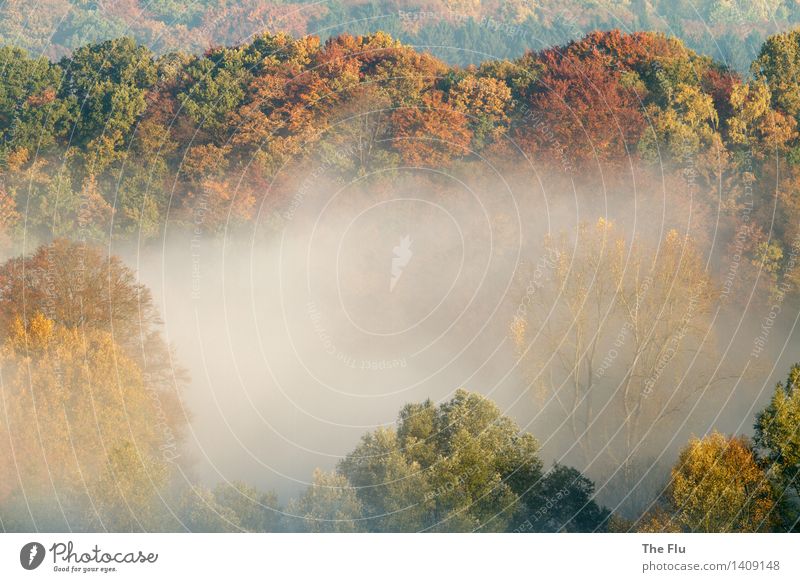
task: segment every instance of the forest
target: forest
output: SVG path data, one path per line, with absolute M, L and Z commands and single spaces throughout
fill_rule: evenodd
M 547 0 L 332 0 L 321 2 L 306 0 L 277 0 L 267 3 L 262 0 L 9 0 L 0 5 L 0 44 L 19 46 L 35 54 L 57 59 L 84 45 L 129 35 L 158 54 L 179 50 L 201 53 L 211 46 L 239 45 L 266 30 L 287 32 L 296 36 L 316 35 L 324 40 L 346 33 L 364 35 L 384 31 L 408 45 L 421 47 L 447 62 L 463 66 L 494 58 L 518 58 L 528 49 L 541 49 L 570 42 L 596 30 L 657 31 L 682 39 L 691 49 L 711 56 L 741 72 L 746 72 L 753 55 L 769 35 L 791 29 L 800 15 L 800 5 L 794 0 L 651 0 L 615 1 Z
M 800 369 L 795 327 L 800 311 L 800 30 L 767 37 L 744 72 L 658 32 L 624 33 L 614 29 L 502 59 L 451 64 L 382 32 L 320 36 L 261 32 L 242 44 L 212 47 L 202 53 L 150 49 L 129 35 L 72 47 L 52 59 L 9 44 L 0 47 L 0 391 L 0 527 L 5 531 L 210 531 L 787 532 L 800 528 Z M 238 279 L 223 272 L 223 284 L 250 287 L 238 300 L 260 304 L 302 296 L 303 285 L 333 289 L 280 309 L 290 334 L 302 329 L 316 346 L 305 383 L 326 374 L 350 382 L 347 389 L 394 390 L 413 372 L 445 361 L 449 349 L 403 348 L 427 358 L 415 367 L 401 357 L 356 356 L 419 319 L 478 353 L 478 368 L 495 340 L 507 359 L 499 371 L 532 413 L 515 417 L 462 367 L 440 383 L 441 396 L 403 398 L 385 424 L 352 420 L 345 454 L 322 459 L 291 496 L 226 476 L 213 485 L 195 477 L 185 446 L 196 437 L 188 397 L 203 367 L 185 366 L 163 297 L 139 280 L 143 253 L 169 254 L 176 239 L 183 255 L 184 303 L 209 298 L 208 253 L 251 254 Z M 338 319 L 373 323 L 368 341 L 336 334 Z M 453 276 L 444 311 L 420 297 Z M 276 279 L 253 248 L 280 249 L 280 276 Z M 385 291 L 388 268 L 368 275 L 386 245 L 393 250 L 391 288 Z M 411 205 L 358 226 L 359 217 L 397 202 Z M 402 341 L 423 345 L 436 333 L 424 326 Z M 441 211 L 457 226 L 461 243 L 450 246 L 447 223 Z M 336 371 L 357 361 L 369 377 Z M 391 292 L 391 309 L 374 298 Z M 355 222 L 357 239 L 343 239 Z

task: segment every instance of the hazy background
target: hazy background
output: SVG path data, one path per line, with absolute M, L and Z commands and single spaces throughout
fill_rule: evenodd
M 184 397 L 191 428 L 184 457 L 194 474 L 207 484 L 237 479 L 276 490 L 285 501 L 308 483 L 314 467 L 331 468 L 368 430 L 393 423 L 402 405 L 430 398 L 442 402 L 461 386 L 485 394 L 541 441 L 546 462 L 556 460 L 582 467 L 555 401 L 537 401 L 520 369 L 507 331 L 521 297 L 515 273 L 524 260 L 534 264 L 545 255 L 541 241 L 547 233 L 573 233 L 578 222 L 609 216 L 627 234 L 657 244 L 669 227 L 688 233 L 697 226 L 692 214 L 663 214 L 675 192 L 647 189 L 610 192 L 591 184 L 578 184 L 573 192 L 563 191 L 563 180 L 533 180 L 487 188 L 484 178 L 471 184 L 452 177 L 444 193 L 429 194 L 398 176 L 396 187 L 372 193 L 364 184 L 321 184 L 298 199 L 293 211 L 250 230 L 211 235 L 173 230 L 159 244 L 118 250 L 152 291 L 164 317 L 166 335 L 177 349 L 177 361 L 191 372 L 192 382 Z M 651 477 L 658 483 L 690 434 L 703 435 L 713 427 L 725 432 L 751 432 L 752 419 L 796 357 L 799 335 L 794 326 L 796 314 L 788 305 L 769 336 L 768 349 L 740 382 L 724 381 L 703 396 L 692 413 L 686 411 L 673 438 L 665 447 L 643 451 L 641 460 L 661 458 Z M 748 310 L 720 306 L 711 335 L 718 341 L 720 370 L 738 376 L 765 314 L 763 306 Z M 408 236 L 411 255 L 393 289 L 391 285 L 394 250 Z M 601 500 L 616 499 L 620 494 L 603 488 L 609 469 L 595 465 L 586 470 L 597 482 Z M 718 260 L 710 243 L 702 250 L 712 263 Z

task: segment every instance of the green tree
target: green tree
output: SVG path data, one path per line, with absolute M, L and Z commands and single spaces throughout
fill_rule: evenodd
M 769 405 L 756 415 L 754 442 L 762 453 L 769 473 L 775 480 L 781 499 L 785 504 L 783 508 L 785 512 L 784 518 L 787 526 L 796 525 L 799 512 L 798 501 L 800 494 L 800 364 L 795 364 L 791 369 L 785 383 L 778 383 Z
M 591 499 L 594 487 L 575 470 L 558 467 L 544 476 L 536 442 L 531 435 L 522 432 L 513 420 L 503 415 L 496 405 L 480 395 L 458 390 L 452 399 L 436 407 L 431 401 L 405 406 L 399 416 L 397 430 L 383 429 L 365 435 L 356 449 L 341 462 L 338 469 L 355 488 L 364 511 L 366 527 L 371 531 L 506 531 L 530 521 L 530 531 L 592 530 L 601 526 L 606 514 Z
M 407 458 L 403 453 L 396 432 L 390 429 L 379 429 L 364 436 L 358 446 L 340 463 L 339 470 L 356 489 L 364 517 L 368 518 L 365 526 L 371 531 L 416 531 L 423 528 L 431 505 L 425 497 L 429 485 L 418 462 Z
M 65 135 L 69 124 L 68 102 L 57 98 L 57 92 L 61 79 L 61 69 L 44 58 L 33 59 L 22 49 L 6 46 L 0 48 L 0 170 L 6 162 L 9 152 L 24 150 L 29 158 L 46 150 L 56 143 L 56 139 Z
M 223 138 L 226 134 L 228 114 L 236 110 L 242 103 L 245 96 L 245 87 L 248 81 L 252 77 L 246 64 L 244 48 L 218 48 L 211 51 L 204 56 L 193 59 L 183 70 L 182 87 L 177 97 L 189 117 L 208 135 Z
M 139 45 L 131 38 L 126 37 L 95 44 L 86 45 L 76 50 L 71 57 L 63 59 L 60 63 L 65 75 L 58 94 L 63 99 L 69 100 L 76 112 L 77 119 L 70 142 L 84 147 L 88 154 L 88 164 L 92 171 L 99 173 L 122 156 L 135 124 L 146 109 L 146 92 L 156 83 L 157 69 L 151 52 L 145 47 Z
M 194 532 L 274 532 L 283 530 L 283 519 L 276 495 L 272 492 L 260 491 L 244 483 L 236 481 L 217 485 L 212 491 L 200 485 L 185 488 L 179 495 L 176 505 L 176 516 L 179 522 L 178 529 Z
M 214 498 L 219 505 L 232 511 L 242 529 L 251 532 L 278 532 L 283 528 L 282 513 L 279 507 L 277 496 L 274 492 L 264 492 L 242 482 L 236 481 L 230 483 L 218 484 L 213 491 Z
M 526 512 L 527 517 L 523 528 L 541 532 L 588 532 L 605 531 L 612 517 L 607 509 L 597 505 L 594 501 L 594 483 L 574 468 L 557 464 L 544 476 L 539 486 L 525 497 Z
M 180 522 L 180 529 L 184 531 L 208 533 L 240 532 L 244 530 L 234 510 L 219 503 L 212 491 L 202 486 L 191 486 L 184 489 L 180 495 L 176 505 L 178 518 Z
M 757 80 L 764 81 L 771 92 L 773 105 L 789 115 L 797 119 L 800 114 L 800 31 L 794 30 L 770 36 L 763 44 L 758 56 L 751 66 L 751 72 Z

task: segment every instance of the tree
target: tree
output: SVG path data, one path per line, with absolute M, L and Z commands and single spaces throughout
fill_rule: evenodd
M 283 527 L 283 518 L 277 497 L 274 492 L 263 492 L 238 480 L 230 483 L 219 484 L 214 488 L 213 493 L 215 499 L 218 504 L 232 511 L 242 529 L 251 532 L 274 532 L 281 531 Z
M 594 500 L 595 487 L 593 482 L 574 468 L 556 464 L 542 479 L 540 491 L 536 491 L 526 502 L 528 516 L 526 523 L 530 523 L 532 531 L 551 532 L 592 532 L 605 531 L 612 517 L 608 510 L 598 505 Z
M 574 470 L 558 466 L 544 476 L 536 442 L 530 434 L 522 433 L 514 421 L 502 414 L 495 404 L 480 395 L 458 390 L 452 399 L 436 407 L 431 401 L 407 405 L 400 413 L 396 430 L 382 429 L 364 436 L 357 448 L 341 462 L 338 469 L 354 487 L 363 509 L 365 527 L 370 531 L 507 531 L 511 530 L 530 531 L 590 531 L 601 527 L 607 514 L 592 501 L 593 485 Z
M 625 158 L 630 147 L 638 141 L 644 126 L 643 118 L 635 91 L 624 84 L 621 71 L 611 67 L 595 53 L 583 57 L 570 50 L 548 49 L 538 54 L 543 72 L 527 105 L 536 118 L 519 126 L 517 135 L 530 150 L 542 152 L 549 159 L 563 165 L 583 166 L 596 161 L 614 161 Z
M 726 437 L 716 431 L 702 439 L 694 438 L 682 451 L 672 471 L 670 483 L 665 494 L 666 528 L 689 532 L 756 532 L 771 531 L 775 521 L 775 500 L 772 488 L 766 474 L 758 465 L 750 443 L 743 437 Z
M 176 504 L 176 511 L 179 524 L 178 529 L 193 532 L 270 532 L 281 531 L 283 527 L 282 516 L 275 493 L 263 492 L 241 482 L 218 484 L 213 490 L 200 486 L 191 485 L 182 491 Z
M 421 104 L 416 107 L 405 107 L 396 111 L 391 118 L 394 129 L 394 137 L 393 146 L 400 154 L 407 164 L 437 167 L 448 164 L 454 157 L 467 155 L 472 133 L 468 126 L 467 117 L 445 102 L 440 92 L 434 91 L 423 96 Z
M 161 458 L 166 447 L 175 446 L 159 405 L 138 366 L 113 339 L 109 332 L 90 328 L 70 328 L 36 312 L 25 321 L 19 317 L 13 320 L 0 352 L 0 371 L 3 381 L 3 417 L 0 460 L 4 462 L 0 470 L 13 484 L 5 499 L 0 499 L 0 512 L 28 507 L 21 518 L 22 530 L 43 526 L 59 530 L 82 526 L 88 513 L 93 487 L 98 497 L 97 517 L 117 528 L 130 529 L 136 513 L 147 512 L 145 497 L 163 484 L 163 461 L 153 464 L 146 459 Z M 119 513 L 127 495 L 131 504 L 127 514 Z M 115 497 L 110 488 L 117 486 L 121 497 Z M 94 476 L 102 474 L 100 481 L 93 485 Z M 30 499 L 42 502 L 30 504 Z
M 741 84 L 734 87 L 730 99 L 733 113 L 728 124 L 728 137 L 731 145 L 751 146 L 760 157 L 785 150 L 788 144 L 797 138 L 797 120 L 771 107 L 769 87 L 763 82 L 754 82 L 747 84 Z
M 43 313 L 56 322 L 69 328 L 92 328 L 119 332 L 120 340 L 138 342 L 137 336 L 150 334 L 160 322 L 149 291 L 136 281 L 134 274 L 118 257 L 105 255 L 94 247 L 58 238 L 49 244 L 40 246 L 31 256 L 11 259 L 0 267 L 0 319 L 5 330 L 18 315 L 25 320 L 38 313 Z
M 0 47 L 0 167 L 7 162 L 7 156 L 13 151 L 24 151 L 32 158 L 34 153 L 46 151 L 56 143 L 56 139 L 63 136 L 67 129 L 70 121 L 68 102 L 57 98 L 57 90 L 60 83 L 61 69 L 44 58 L 33 59 L 23 50 L 12 47 Z
M 371 531 L 419 531 L 425 526 L 427 512 L 431 509 L 425 494 L 429 485 L 418 462 L 409 459 L 404 455 L 396 432 L 390 429 L 379 429 L 364 436 L 357 447 L 342 461 L 338 469 L 355 488 L 365 519 L 364 526 Z
M 244 87 L 249 77 L 244 60 L 243 50 L 239 48 L 217 48 L 209 51 L 205 56 L 194 59 L 183 71 L 183 87 L 177 98 L 195 124 L 205 131 L 222 138 L 226 137 L 226 130 L 227 115 L 237 109 L 245 95 Z
M 91 485 L 89 476 L 99 473 L 106 463 L 120 463 L 139 476 L 161 471 L 147 459 L 175 459 L 186 420 L 179 396 L 187 378 L 161 337 L 159 317 L 148 290 L 136 281 L 134 274 L 115 256 L 106 256 L 93 247 L 60 239 L 39 248 L 32 256 L 11 259 L 0 267 L 0 340 L 3 344 L 0 367 L 7 394 L 6 408 L 12 420 L 8 427 L 16 453 L 0 454 L 0 459 L 21 462 L 22 472 L 18 486 L 30 491 L 40 490 L 44 504 L 56 501 L 55 515 L 66 513 L 58 508 L 62 487 L 78 509 L 88 501 L 82 494 Z M 106 504 L 113 515 L 97 515 L 123 529 L 136 525 L 114 511 L 113 498 L 106 495 Z M 132 442 L 140 458 L 136 464 L 127 450 L 111 453 L 125 441 Z M 108 495 L 112 483 L 109 476 L 97 486 Z M 84 520 L 88 514 L 81 509 L 71 520 Z M 143 487 L 138 480 L 127 485 L 130 491 Z
M 377 169 L 396 167 L 399 156 L 385 145 L 392 137 L 391 119 L 393 110 L 391 99 L 388 92 L 377 84 L 360 84 L 349 90 L 339 98 L 343 102 L 338 105 L 325 135 L 319 145 L 321 152 L 322 163 L 332 166 L 339 175 L 363 177 Z
M 105 531 L 118 532 L 163 531 L 170 522 L 171 511 L 164 501 L 169 475 L 169 470 L 165 462 L 145 449 L 140 449 L 130 441 L 122 441 L 110 450 L 107 462 L 99 477 L 89 486 L 90 497 L 87 521 L 90 526 L 90 531 Z
M 639 151 L 647 158 L 654 160 L 672 159 L 682 163 L 718 142 L 715 131 L 719 121 L 712 97 L 695 86 L 681 83 L 675 88 L 668 107 L 663 110 L 656 105 L 651 105 L 648 110 L 653 122 L 651 128 L 645 132 L 639 143 Z
M 128 37 L 87 45 L 76 50 L 71 57 L 63 59 L 60 64 L 65 76 L 59 88 L 59 96 L 71 103 L 77 117 L 71 140 L 87 148 L 89 169 L 98 174 L 122 156 L 134 124 L 146 110 L 146 91 L 155 84 L 157 69 L 151 52 Z
M 758 56 L 751 66 L 751 71 L 757 81 L 763 81 L 770 91 L 772 98 L 772 103 L 775 107 L 797 120 L 800 115 L 800 90 L 797 85 L 800 78 L 800 33 L 795 30 L 770 36 L 764 43 L 761 48 Z
M 208 533 L 241 532 L 243 529 L 234 510 L 219 503 L 213 492 L 202 486 L 191 485 L 183 490 L 177 503 L 177 514 L 180 522 L 181 530 L 191 532 Z
M 488 142 L 495 140 L 504 134 L 508 127 L 509 118 L 508 113 L 511 106 L 511 89 L 501 80 L 489 77 L 469 75 L 456 82 L 449 92 L 449 99 L 455 109 L 466 115 L 469 121 L 469 128 L 472 132 L 474 149 L 480 149 Z
M 294 157 L 304 152 L 319 139 L 321 129 L 327 125 L 327 114 L 334 101 L 334 93 L 329 80 L 323 76 L 324 66 L 319 69 L 309 68 L 309 64 L 319 51 L 317 39 L 309 38 L 291 42 L 284 38 L 281 42 L 281 49 L 263 59 L 249 83 L 243 105 L 230 112 L 230 119 L 236 130 L 231 139 L 232 143 L 244 153 L 252 155 L 267 172 L 272 173 Z M 287 53 L 289 57 L 285 62 L 279 59 Z
M 754 441 L 759 450 L 764 456 L 765 466 L 769 474 L 775 481 L 781 500 L 785 502 L 785 525 L 792 527 L 797 525 L 797 516 L 800 512 L 797 501 L 800 494 L 800 364 L 795 364 L 791 369 L 785 383 L 778 383 L 769 405 L 756 415 Z
M 169 348 L 162 339 L 160 327 L 161 321 L 149 290 L 137 281 L 134 272 L 117 257 L 103 253 L 95 247 L 62 239 L 40 246 L 31 256 L 11 259 L 0 267 L 0 329 L 8 329 L 17 317 L 26 323 L 37 314 L 43 314 L 52 321 L 69 329 L 81 330 L 94 329 L 113 334 L 113 338 L 138 365 L 148 378 L 148 385 L 158 390 L 166 414 L 173 430 L 182 425 L 178 394 L 186 380 L 186 373 L 172 361 Z
M 299 499 L 293 501 L 290 505 L 287 512 L 292 518 L 292 529 L 298 528 L 302 531 L 317 533 L 334 532 L 355 532 L 363 530 L 360 520 L 362 513 L 362 508 L 354 489 L 345 476 L 334 472 L 328 473 L 317 469 L 314 474 L 312 483 Z

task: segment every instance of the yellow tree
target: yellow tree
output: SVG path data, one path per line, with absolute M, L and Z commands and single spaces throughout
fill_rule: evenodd
M 678 160 L 685 164 L 686 160 L 696 156 L 701 151 L 720 144 L 716 131 L 719 122 L 717 113 L 711 96 L 701 91 L 697 86 L 679 82 L 674 92 L 670 92 L 669 105 L 663 109 L 654 103 L 647 108 L 653 124 L 644 134 L 639 144 L 639 150 L 646 158 L 659 159 L 663 156 Z
M 797 138 L 797 122 L 794 118 L 772 107 L 769 87 L 763 82 L 755 81 L 748 84 L 741 84 L 734 87 L 730 98 L 733 114 L 729 121 L 728 138 L 732 144 L 749 145 L 759 145 L 755 148 L 756 153 L 761 156 L 785 149 L 789 143 Z
M 0 418 L 0 470 L 8 483 L 0 507 L 6 527 L 46 527 L 55 529 L 81 527 L 87 511 L 93 512 L 91 500 L 98 475 L 119 456 L 119 447 L 128 442 L 143 460 L 161 455 L 165 434 L 157 421 L 161 411 L 138 366 L 113 340 L 108 332 L 92 329 L 67 328 L 37 312 L 25 323 L 17 317 L 0 352 L 0 376 L 2 380 L 2 414 Z M 162 468 L 140 474 L 126 490 L 141 495 L 154 492 L 163 484 Z M 108 498 L 101 497 L 101 509 L 108 519 Z M 135 478 L 134 473 L 114 475 L 121 482 Z
M 467 116 L 469 120 L 469 126 L 472 131 L 474 146 L 479 147 L 500 137 L 507 129 L 509 121 L 508 112 L 512 102 L 511 90 L 505 82 L 491 77 L 481 77 L 470 75 L 458 81 L 450 91 L 450 100 L 454 108 Z
M 149 290 L 137 281 L 135 273 L 118 258 L 91 246 L 62 239 L 57 239 L 38 248 L 33 255 L 14 258 L 0 266 L 0 342 L 4 339 L 2 330 L 10 329 L 18 317 L 26 327 L 37 314 L 43 315 L 62 330 L 82 330 L 91 335 L 92 330 L 107 332 L 110 341 L 119 346 L 143 373 L 147 385 L 159 402 L 161 413 L 156 421 L 170 431 L 177 440 L 186 419 L 179 400 L 180 392 L 187 380 L 186 372 L 177 364 L 161 334 L 161 321 Z
M 774 510 L 775 502 L 771 486 L 764 471 L 758 466 L 750 444 L 745 437 L 729 437 L 715 432 L 702 439 L 693 438 L 681 453 L 671 475 L 671 481 L 666 494 L 667 510 L 671 526 L 682 531 L 699 532 L 753 532 L 770 531 L 777 516 Z

